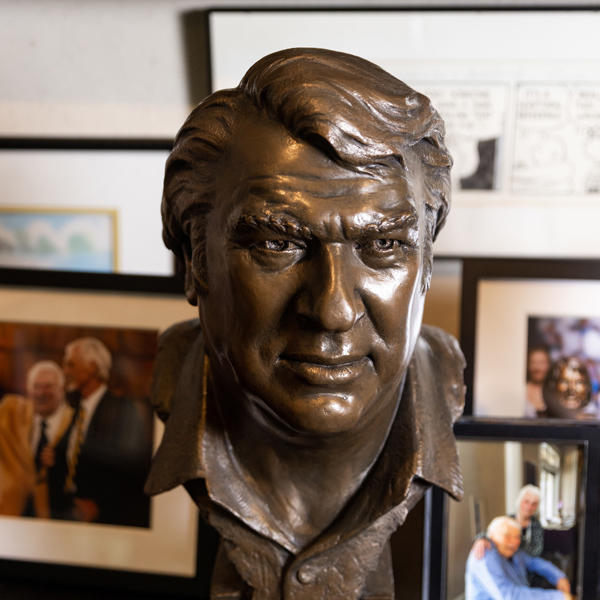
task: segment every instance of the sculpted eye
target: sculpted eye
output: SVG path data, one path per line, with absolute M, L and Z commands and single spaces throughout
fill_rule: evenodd
M 378 239 L 373 241 L 374 249 L 379 250 L 391 250 L 394 248 L 399 246 L 400 244 L 399 240 L 389 239 Z
M 246 246 L 247 250 L 255 263 L 264 269 L 277 271 L 288 268 L 304 258 L 306 254 L 307 246 L 302 240 L 268 239 L 259 241 Z
M 380 239 L 371 240 L 361 244 L 363 250 L 375 252 L 382 252 L 396 250 L 400 249 L 404 245 L 401 241 L 396 239 L 382 238 Z
M 255 245 L 255 248 L 260 249 L 267 250 L 273 252 L 281 252 L 292 251 L 297 250 L 302 248 L 299 245 L 293 242 L 285 240 L 266 240 Z
M 362 261 L 368 266 L 377 269 L 394 267 L 415 256 L 414 252 L 415 248 L 410 239 L 391 237 L 384 238 L 365 239 L 356 243 L 355 248 Z

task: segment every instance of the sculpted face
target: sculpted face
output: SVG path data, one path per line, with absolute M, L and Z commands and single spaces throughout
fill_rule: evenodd
M 577 409 L 584 405 L 587 401 L 587 395 L 589 391 L 587 381 L 585 377 L 579 369 L 567 363 L 561 370 L 559 378 L 556 383 L 556 388 L 558 395 L 558 399 L 561 405 L 568 409 Z
M 421 287 L 424 233 L 419 164 L 410 157 L 414 176 L 408 181 L 390 171 L 383 180 L 341 168 L 309 145 L 292 139 L 280 126 L 254 116 L 243 123 L 218 181 L 218 199 L 208 221 L 206 246 L 209 293 L 199 299 L 201 325 L 211 352 L 213 372 L 224 381 L 236 381 L 244 393 L 244 401 L 258 418 L 276 419 L 290 430 L 322 436 L 350 431 L 395 408 L 398 391 L 420 329 L 424 296 Z
M 590 386 L 589 381 L 582 369 L 586 368 L 577 361 L 571 359 L 561 367 L 555 380 L 553 387 L 551 385 L 545 392 L 544 398 L 548 407 L 548 415 L 560 418 L 576 418 L 579 411 L 588 404 L 590 395 Z
M 30 395 L 33 402 L 34 411 L 43 418 L 47 417 L 54 413 L 58 407 L 64 395 L 57 374 L 51 370 L 40 370 L 35 376 L 31 384 Z

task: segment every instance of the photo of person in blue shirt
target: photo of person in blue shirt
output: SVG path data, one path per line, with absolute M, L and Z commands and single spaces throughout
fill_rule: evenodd
M 538 557 L 534 557 L 519 549 L 521 538 L 521 528 L 518 522 L 511 517 L 501 516 L 492 520 L 487 530 L 487 538 L 492 542 L 492 547 L 481 560 L 475 557 L 472 550 L 467 561 L 465 581 L 466 589 L 466 600 L 572 600 L 571 587 L 566 575 L 550 562 Z M 545 589 L 530 587 L 527 576 L 531 573 L 536 573 L 545 579 L 557 589 Z

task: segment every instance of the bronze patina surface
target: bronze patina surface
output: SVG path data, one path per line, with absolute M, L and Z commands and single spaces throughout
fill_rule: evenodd
M 549 370 L 543 385 L 543 396 L 547 409 L 540 415 L 552 418 L 578 419 L 593 418 L 592 414 L 586 414 L 584 410 L 591 400 L 591 394 L 592 386 L 586 364 L 577 357 L 564 357 L 555 362 Z
M 193 111 L 178 135 L 166 169 L 163 209 L 164 239 L 185 269 L 187 299 L 199 307 L 199 321 L 177 325 L 162 336 L 155 376 L 155 407 L 167 425 L 146 489 L 154 494 L 184 483 L 204 516 L 222 535 L 221 553 L 213 581 L 213 598 L 312 599 L 393 598 L 387 540 L 431 483 L 459 498 L 462 481 L 451 427 L 463 407 L 463 357 L 453 337 L 421 324 L 424 299 L 431 278 L 432 244 L 449 211 L 451 158 L 444 145 L 444 124 L 428 99 L 373 64 L 351 55 L 316 49 L 291 49 L 267 56 L 253 66 L 236 89 L 215 92 Z

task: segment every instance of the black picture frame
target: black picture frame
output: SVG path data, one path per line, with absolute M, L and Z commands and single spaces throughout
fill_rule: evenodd
M 152 275 L 69 271 L 22 268 L 0 267 L 0 281 L 5 285 L 40 287 L 49 287 L 67 289 L 102 290 L 161 293 L 174 295 L 183 294 L 183 284 L 182 279 L 177 272 L 174 256 L 172 275 Z M 5 137 L 0 139 L 0 150 L 29 151 L 74 151 L 83 153 L 92 151 L 107 152 L 156 152 L 167 153 L 172 147 L 172 139 L 117 139 L 95 138 L 82 139 L 76 138 L 37 138 L 21 137 L 15 138 Z M 163 244 L 159 238 L 156 244 Z
M 572 444 L 582 448 L 584 459 L 582 469 L 582 485 L 580 503 L 583 507 L 584 528 L 580 524 L 579 533 L 584 529 L 584 539 L 578 539 L 578 556 L 581 560 L 579 566 L 580 600 L 591 600 L 597 598 L 598 588 L 598 563 L 599 509 L 598 495 L 600 463 L 600 428 L 592 424 L 565 425 L 559 422 L 546 420 L 542 425 L 520 420 L 506 421 L 464 418 L 454 425 L 455 434 L 459 442 L 507 442 Z M 422 600 L 450 600 L 446 594 L 448 552 L 449 502 L 453 502 L 439 487 L 428 491 L 425 521 L 425 562 L 423 592 Z M 578 522 L 583 517 L 579 513 Z
M 477 351 L 476 342 L 477 333 L 476 326 L 478 315 L 478 296 L 479 286 L 482 281 L 535 281 L 546 280 L 554 282 L 560 287 L 561 281 L 588 280 L 600 280 L 600 260 L 512 259 L 502 259 L 466 258 L 463 260 L 462 277 L 461 324 L 460 340 L 461 346 L 466 359 L 465 382 L 467 388 L 464 415 L 473 415 L 477 400 L 474 396 L 474 383 Z

